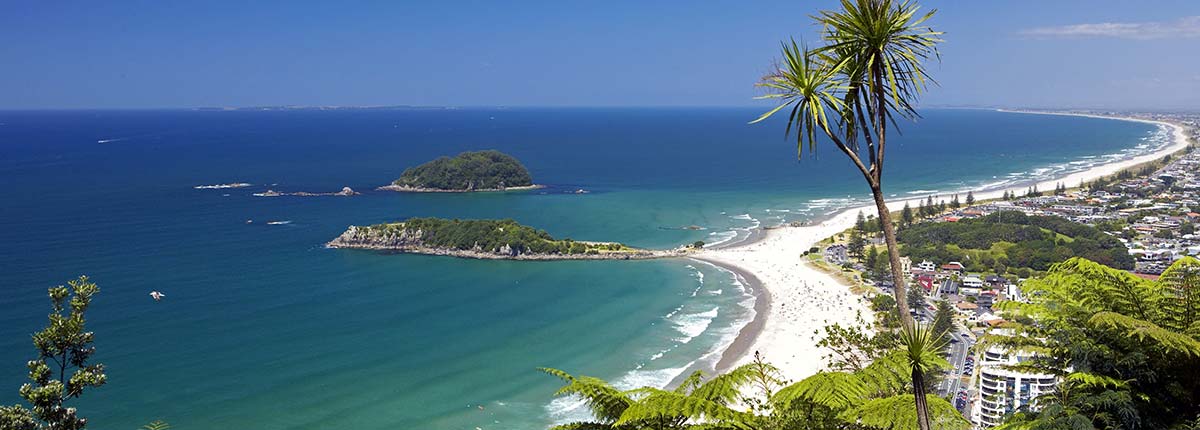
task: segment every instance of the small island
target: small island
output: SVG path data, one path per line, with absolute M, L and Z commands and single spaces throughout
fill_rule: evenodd
M 381 190 L 408 192 L 469 192 L 523 190 L 541 188 L 533 184 L 531 174 L 516 158 L 495 150 L 464 152 L 452 158 L 444 156 L 418 166 L 406 169 L 392 184 L 377 188 Z
M 543 260 L 588 260 L 615 259 L 619 260 L 665 258 L 681 256 L 689 252 L 687 247 L 669 251 L 637 249 L 619 243 L 575 241 L 570 239 L 557 239 L 542 230 L 522 225 L 513 220 L 453 220 L 434 218 L 412 218 L 401 222 L 362 226 L 351 226 L 342 234 L 326 245 L 331 248 L 365 249 L 482 259 Z

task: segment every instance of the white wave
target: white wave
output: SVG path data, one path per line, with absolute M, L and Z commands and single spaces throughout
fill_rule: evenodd
M 748 220 L 752 220 L 752 217 L 747 213 L 748 214 L 742 214 L 731 217 L 734 219 Z
M 712 322 L 717 316 L 719 312 L 719 307 L 713 307 L 711 310 L 693 314 L 686 314 L 679 317 L 673 322 L 675 329 L 684 336 L 678 339 L 681 343 L 686 344 L 696 337 L 704 333 Z
M 915 191 L 911 191 L 907 192 L 907 194 L 912 195 L 917 195 L 936 194 L 940 191 L 938 190 L 913 190 Z
M 679 312 L 683 309 L 683 305 L 680 305 L 673 310 L 667 314 L 663 316 L 663 318 L 668 320 Z
M 729 230 L 731 231 L 712 232 L 708 235 L 711 237 L 716 237 L 717 239 L 711 243 L 706 243 L 706 248 L 723 244 L 728 242 L 737 237 L 738 233 L 735 231 Z

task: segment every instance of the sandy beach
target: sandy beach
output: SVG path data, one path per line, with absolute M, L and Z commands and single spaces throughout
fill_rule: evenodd
M 824 326 L 834 323 L 853 325 L 859 315 L 869 322 L 871 314 L 864 297 L 853 294 L 847 285 L 803 261 L 800 255 L 821 240 L 851 227 L 859 211 L 874 215 L 876 208 L 872 205 L 845 209 L 817 224 L 799 227 L 788 226 L 765 230 L 758 240 L 752 240 L 741 246 L 701 251 L 693 257 L 731 269 L 757 292 L 756 315 L 725 352 L 717 367 L 719 371 L 750 361 L 755 351 L 762 353 L 767 361 L 780 368 L 786 378 L 795 381 L 824 369 L 826 351 L 816 346 Z M 1119 118 L 1080 114 L 1012 111 L 1017 113 L 1085 116 L 1159 124 L 1171 128 L 1172 142 L 1153 153 L 1114 162 L 1038 183 L 1038 189 L 1051 190 L 1060 182 L 1071 187 L 1115 173 L 1128 167 L 1156 159 L 1186 149 L 1188 141 L 1183 128 L 1175 124 L 1134 118 Z M 1030 183 L 1014 187 L 972 191 L 979 200 L 999 198 L 1007 191 L 1023 194 Z M 889 210 L 898 210 L 908 203 L 914 206 L 928 196 L 917 198 L 888 201 Z M 950 199 L 949 194 L 935 195 L 935 199 Z M 962 195 L 968 191 L 960 190 L 955 193 Z

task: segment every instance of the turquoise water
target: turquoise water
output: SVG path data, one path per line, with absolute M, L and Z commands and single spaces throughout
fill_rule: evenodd
M 261 429 L 536 428 L 580 414 L 577 403 L 550 398 L 558 382 L 534 368 L 548 366 L 612 380 L 623 386 L 664 384 L 689 365 L 710 365 L 752 313 L 749 302 L 729 273 L 694 261 L 580 262 L 484 261 L 326 249 L 321 246 L 348 226 L 422 216 L 473 218 L 510 217 L 566 238 L 620 241 L 642 247 L 671 247 L 688 242 L 733 240 L 755 226 L 805 219 L 866 199 L 860 179 L 840 155 L 825 147 L 799 161 L 778 123 L 749 127 L 756 109 L 500 109 L 244 112 L 134 111 L 0 112 L 0 268 L 0 404 L 13 404 L 33 351 L 27 336 L 45 323 L 45 288 L 87 273 L 103 288 L 91 311 L 91 327 L 97 334 L 97 359 L 107 365 L 110 382 L 77 403 L 96 429 L 134 428 L 153 419 L 166 419 L 178 429 L 252 425 Z M 1152 125 L 1106 120 L 961 110 L 932 110 L 893 143 L 885 188 L 900 197 L 986 185 L 1021 183 L 1152 149 L 1165 142 L 1165 133 Z M 409 166 L 440 155 L 485 148 L 501 149 L 522 159 L 545 190 L 504 194 L 440 195 L 369 192 Z M 366 193 L 356 197 L 251 197 L 268 187 L 283 191 L 336 191 L 345 185 Z M 256 186 L 230 190 L 194 190 L 196 185 L 245 181 Z M 157 304 L 146 295 L 152 289 L 169 296 Z

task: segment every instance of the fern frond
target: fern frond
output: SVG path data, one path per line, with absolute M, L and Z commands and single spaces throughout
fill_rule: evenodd
M 1080 372 L 1074 372 L 1066 376 L 1066 379 L 1072 383 L 1075 387 L 1088 388 L 1099 388 L 1104 389 L 1108 388 L 1121 389 L 1128 386 L 1128 381 L 1118 380 L 1114 378 L 1094 373 Z
M 1123 331 L 1126 335 L 1134 337 L 1141 341 L 1151 341 L 1170 351 L 1183 354 L 1192 357 L 1200 357 L 1200 341 L 1185 334 L 1174 332 L 1150 322 L 1113 312 L 1099 312 L 1092 316 L 1088 322 L 1092 326 Z
M 894 351 L 874 361 L 857 374 L 873 392 L 870 397 L 888 397 L 909 391 L 908 386 L 911 381 L 911 368 L 907 362 L 906 356 L 901 351 Z
M 556 392 L 555 396 L 577 395 L 584 400 L 595 417 L 606 422 L 614 421 L 634 402 L 631 398 L 621 391 L 613 387 L 606 382 L 597 378 L 585 376 L 576 377 L 558 369 L 546 368 L 538 368 L 543 372 L 563 379 L 567 383 Z
M 754 363 L 750 363 L 730 370 L 707 381 L 691 392 L 691 396 L 723 404 L 728 404 L 735 401 L 741 395 L 743 387 L 751 384 L 760 373 L 759 366 Z
M 610 424 L 590 422 L 573 422 L 550 427 L 550 430 L 614 430 L 614 427 Z
M 782 389 L 769 400 L 776 405 L 785 406 L 791 405 L 798 400 L 803 400 L 825 406 L 836 411 L 841 411 L 865 400 L 870 391 L 863 379 L 854 374 L 842 372 L 820 372 Z
M 681 394 L 686 394 L 690 392 L 701 385 L 705 376 L 702 371 L 696 370 L 686 378 L 682 382 L 674 391 Z
M 1200 260 L 1190 257 L 1185 257 L 1176 261 L 1163 272 L 1158 281 L 1163 289 L 1163 297 L 1160 301 L 1160 307 L 1164 317 L 1161 324 L 1175 331 L 1188 333 L 1194 337 L 1199 337 L 1200 331 Z
M 618 426 L 650 420 L 674 420 L 683 421 L 727 423 L 733 425 L 752 419 L 749 414 L 735 411 L 724 405 L 713 401 L 663 390 L 644 390 L 648 394 L 625 410 L 613 424 Z

